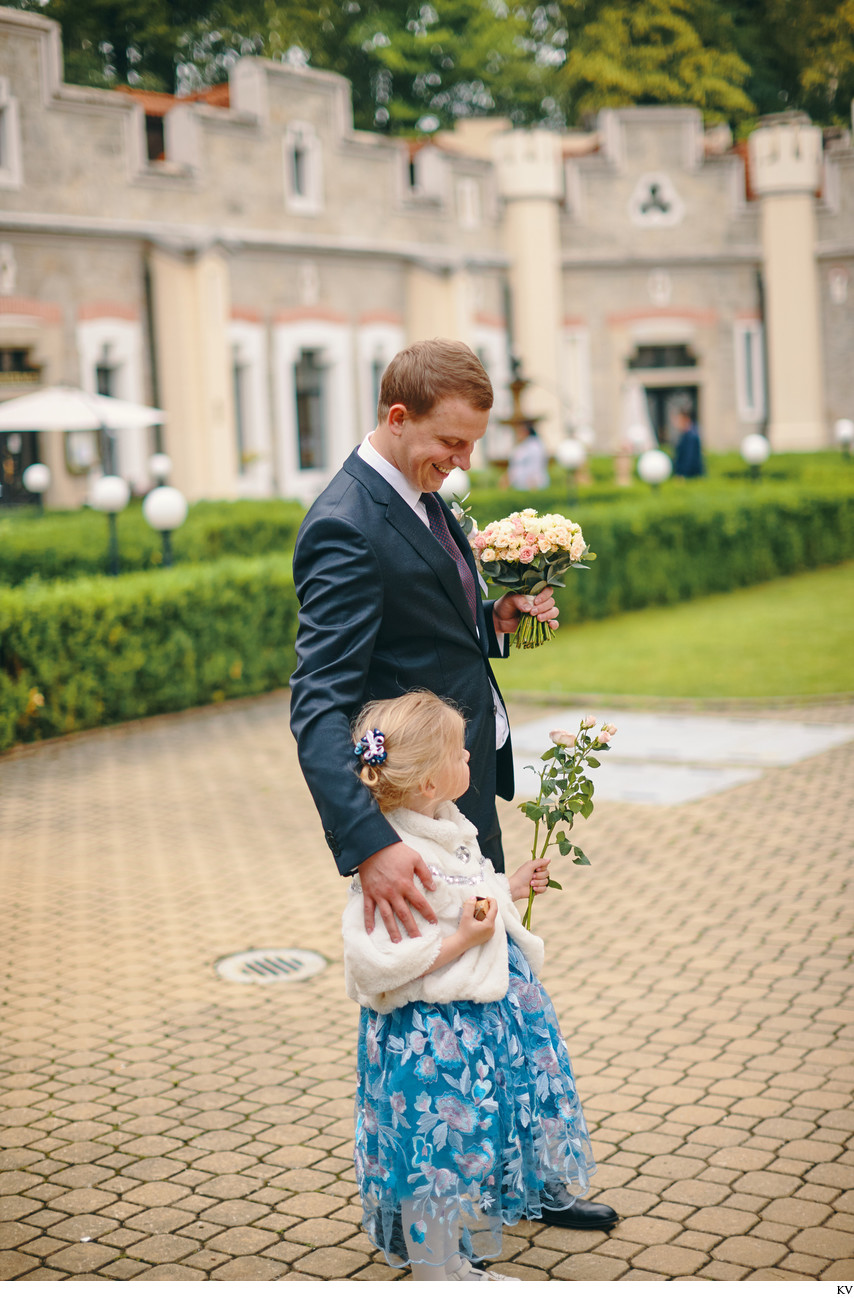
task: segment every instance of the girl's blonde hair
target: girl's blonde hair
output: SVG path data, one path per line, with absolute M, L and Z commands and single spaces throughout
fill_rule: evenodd
M 376 729 L 383 734 L 387 757 L 380 766 L 359 765 L 358 777 L 371 791 L 381 810 L 387 812 L 406 805 L 408 798 L 441 769 L 456 745 L 463 746 L 465 730 L 464 718 L 456 706 L 425 690 L 416 690 L 394 699 L 373 701 L 363 707 L 351 727 L 354 744 L 369 730 Z

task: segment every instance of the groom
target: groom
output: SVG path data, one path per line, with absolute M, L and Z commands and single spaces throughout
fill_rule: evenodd
M 292 682 L 291 726 L 297 741 L 300 764 L 321 817 L 327 841 L 342 876 L 359 874 L 368 932 L 372 932 L 377 909 L 393 942 L 418 935 L 413 910 L 435 923 L 435 915 L 422 888 L 433 891 L 432 877 L 421 856 L 400 841 L 366 788 L 354 777 L 350 720 L 368 699 L 394 697 L 414 688 L 427 688 L 459 705 L 467 720 L 466 745 L 470 752 L 471 785 L 459 808 L 475 825 L 483 852 L 502 871 L 503 853 L 494 797 L 513 798 L 513 767 L 507 715 L 488 659 L 507 654 L 507 640 L 525 611 L 556 628 L 557 610 L 549 587 L 534 598 L 509 592 L 496 601 L 482 601 L 470 548 L 452 514 L 436 494 L 453 468 L 469 469 L 473 447 L 485 433 L 493 398 L 490 381 L 478 358 L 461 342 L 437 339 L 415 343 L 394 356 L 381 380 L 377 427 L 351 455 L 309 511 L 300 530 L 294 556 L 294 579 L 301 608 L 296 646 L 298 663 Z M 566 1209 L 544 1211 L 544 1221 L 561 1226 L 606 1229 L 618 1221 L 613 1209 L 566 1196 Z

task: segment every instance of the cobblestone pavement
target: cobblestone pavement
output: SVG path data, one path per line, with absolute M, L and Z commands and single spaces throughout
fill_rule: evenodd
M 362 1232 L 351 1161 L 355 1009 L 343 996 L 339 925 L 343 892 L 297 768 L 284 693 L 47 744 L 0 759 L 0 873 L 3 895 L 1 1054 L 6 1086 L 0 1180 L 0 1278 L 28 1280 L 91 1276 L 125 1279 L 395 1279 Z M 854 1280 L 854 1125 L 849 911 L 843 893 L 850 868 L 854 745 L 849 744 L 716 796 L 673 808 L 602 804 L 579 838 L 594 864 L 536 905 L 535 922 L 547 940 L 546 983 L 562 1017 L 600 1166 L 594 1192 L 624 1215 L 612 1234 L 569 1232 L 526 1222 L 507 1230 L 500 1271 L 530 1279 L 803 1278 Z M 331 965 L 312 982 L 271 988 L 225 983 L 213 972 L 215 958 L 250 946 L 312 947 L 328 956 Z M 527 856 L 527 822 L 504 804 L 510 860 Z M 850 721 L 854 709 L 836 707 L 810 716 Z

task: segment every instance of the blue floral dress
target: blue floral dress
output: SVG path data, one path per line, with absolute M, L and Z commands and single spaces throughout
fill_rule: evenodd
M 456 1223 L 460 1253 L 474 1261 L 500 1254 L 502 1225 L 537 1216 L 554 1202 L 548 1187 L 560 1184 L 578 1196 L 587 1190 L 595 1165 L 570 1061 L 551 1000 L 517 945 L 508 941 L 510 976 L 508 993 L 497 1002 L 411 1003 L 386 1014 L 362 1008 L 358 1048 L 355 1167 L 362 1200 L 364 1229 L 392 1266 L 402 1266 L 408 1256 L 401 1215 L 401 1201 L 414 1201 L 415 1222 L 408 1228 L 416 1245 L 422 1242 L 432 1217 Z

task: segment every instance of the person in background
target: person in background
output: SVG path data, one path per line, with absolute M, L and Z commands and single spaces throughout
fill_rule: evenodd
M 704 475 L 705 470 L 699 433 L 689 407 L 684 405 L 676 414 L 676 425 L 679 435 L 675 450 L 673 472 L 675 476 L 679 476 L 687 479 Z
M 548 457 L 546 450 L 532 423 L 517 429 L 517 441 L 511 453 L 508 465 L 507 477 L 509 486 L 515 489 L 528 491 L 541 490 L 549 486 Z

